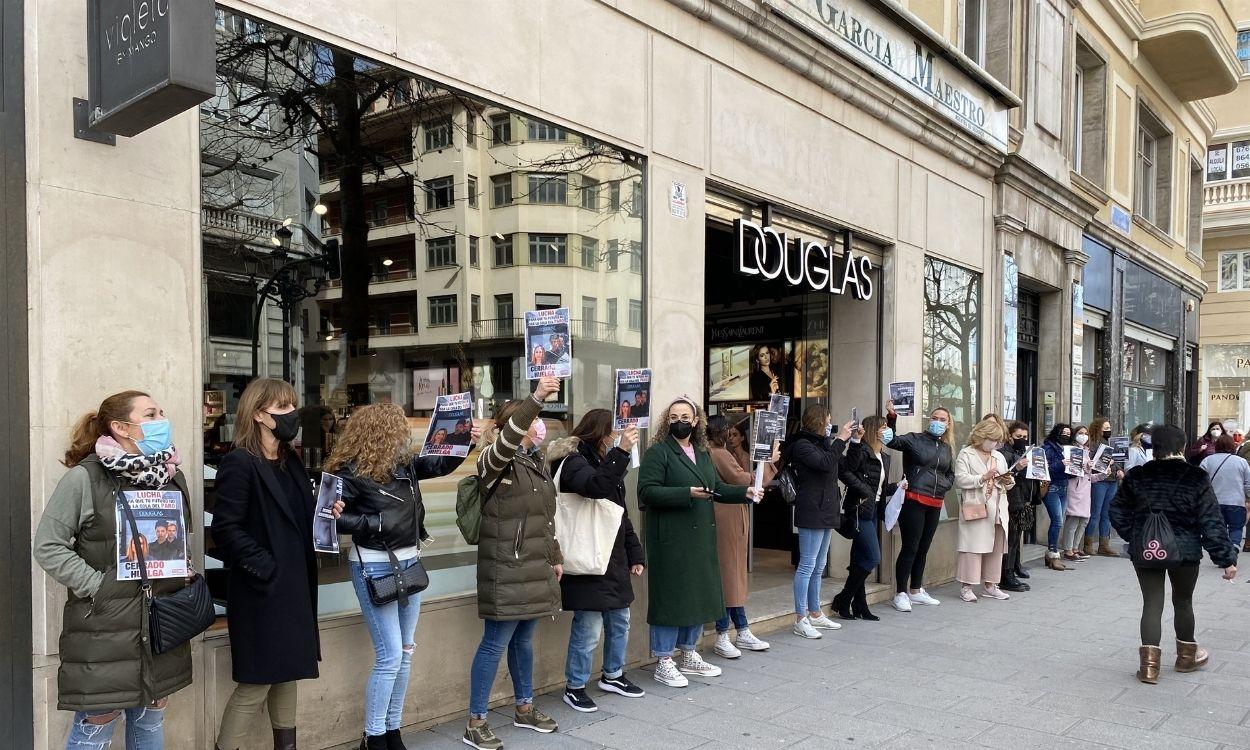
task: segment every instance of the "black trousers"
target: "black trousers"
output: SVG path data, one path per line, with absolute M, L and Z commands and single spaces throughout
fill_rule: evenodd
M 1020 559 L 1023 536 L 1023 528 L 1017 513 L 1012 515 L 1008 525 L 1007 548 L 1006 553 L 1003 558 L 1001 580 L 1008 580 L 1016 577 L 1016 571 L 1020 564 Z
M 923 577 L 928 552 L 939 523 L 941 508 L 927 506 L 910 499 L 905 499 L 901 508 L 898 521 L 901 537 L 901 547 L 896 563 L 896 592 L 902 592 L 923 587 Z
M 1174 613 L 1174 627 L 1177 640 L 1194 643 L 1195 619 L 1192 606 L 1192 598 L 1199 575 L 1200 564 L 1192 563 L 1169 569 L 1149 569 L 1137 568 L 1136 572 L 1143 597 L 1143 609 L 1140 623 L 1141 645 L 1160 646 L 1165 593 L 1165 578 L 1169 578 L 1172 586 L 1172 598 Z

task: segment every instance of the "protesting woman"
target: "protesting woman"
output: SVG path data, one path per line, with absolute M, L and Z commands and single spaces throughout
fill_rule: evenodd
M 1106 478 L 1106 474 L 1090 475 L 1093 463 L 1091 459 L 1092 454 L 1087 450 L 1089 442 L 1089 432 L 1085 426 L 1074 426 L 1074 441 L 1078 447 L 1085 449 L 1085 454 L 1079 466 L 1073 467 L 1072 460 L 1065 460 L 1065 466 L 1077 469 L 1081 473 L 1068 476 L 1064 512 L 1064 519 L 1060 536 L 1060 547 L 1062 559 L 1073 562 L 1082 562 L 1087 560 L 1091 554 L 1081 550 L 1080 539 L 1083 531 L 1090 522 L 1092 486 Z
M 1084 553 L 1088 556 L 1094 554 L 1111 557 L 1118 557 L 1119 553 L 1111 547 L 1110 507 L 1124 473 L 1122 469 L 1117 467 L 1103 479 L 1093 482 L 1091 494 L 1091 516 L 1085 531 Z M 1104 417 L 1098 417 L 1092 422 L 1089 429 L 1090 440 L 1086 448 L 1091 458 L 1096 456 L 1098 450 L 1110 451 L 1111 428 L 1109 420 Z
M 939 601 L 923 589 L 923 577 L 929 548 L 938 526 L 945 495 L 953 484 L 954 445 L 950 412 L 942 407 L 932 409 L 926 431 L 895 436 L 886 446 L 902 453 L 904 461 L 904 478 L 909 484 L 898 520 L 901 538 L 901 547 L 896 563 L 896 594 L 891 604 L 898 611 L 911 613 L 913 604 L 938 605 Z M 887 424 L 892 430 L 896 428 L 897 417 L 892 401 L 887 401 Z
M 1009 524 L 1008 502 L 1005 493 L 1014 486 L 1014 478 L 1006 461 L 996 447 L 1006 440 L 1001 423 L 998 419 L 984 419 L 973 427 L 966 445 L 956 457 L 954 483 L 962 492 L 958 524 L 958 556 L 956 578 L 962 585 L 960 597 L 964 602 L 977 602 L 978 598 L 971 588 L 982 582 L 984 595 L 994 599 L 1007 600 L 1011 596 L 998 587 Z
M 626 677 L 624 671 L 630 619 L 630 606 L 634 599 L 631 576 L 641 576 L 644 570 L 643 550 L 626 511 L 621 518 L 605 573 L 601 575 L 563 575 L 560 581 L 563 610 L 574 612 L 566 660 L 566 687 L 563 700 L 576 711 L 593 712 L 599 708 L 586 693 L 594 654 L 601 634 L 605 632 L 603 666 L 598 685 L 600 689 L 630 698 L 642 698 L 645 692 Z M 625 477 L 630 467 L 631 451 L 638 439 L 638 429 L 631 426 L 617 433 L 619 441 L 614 448 L 613 417 L 608 409 L 592 409 L 586 413 L 568 437 L 552 442 L 547 452 L 550 473 L 559 475 L 558 491 L 593 499 L 606 499 L 625 509 L 626 503 Z M 564 540 L 564 553 L 579 540 Z
M 294 750 L 296 743 L 297 680 L 317 678 L 320 646 L 317 622 L 317 572 L 312 532 L 315 502 L 308 473 L 291 444 L 299 432 L 298 396 L 291 385 L 278 379 L 258 379 L 249 384 L 240 398 L 236 422 L 235 449 L 222 459 L 216 479 L 216 497 L 211 532 L 229 572 L 227 613 L 234 680 L 238 683 L 223 712 L 217 739 L 218 750 L 240 750 L 256 717 L 267 707 L 276 750 Z M 342 509 L 341 501 L 332 508 L 336 518 Z
M 821 580 L 827 561 L 833 530 L 839 526 L 841 505 L 838 477 L 845 447 L 855 423 L 846 422 L 835 438 L 831 439 L 832 423 L 828 409 L 820 404 L 811 404 L 804 410 L 798 433 L 788 442 L 788 459 L 794 469 L 797 493 L 794 505 L 794 525 L 798 528 L 799 557 L 793 584 L 795 615 L 794 634 L 810 639 L 822 638 L 821 630 L 838 630 L 841 626 L 826 616 L 821 609 Z
M 1034 507 L 1037 503 L 1037 482 L 1027 478 L 1029 428 L 1025 423 L 1014 420 L 1007 424 L 1008 439 L 1000 450 L 1014 479 L 1014 485 L 1007 492 L 1009 522 L 1006 548 L 999 585 L 1001 589 L 1011 592 L 1021 592 L 1030 590 L 1030 586 L 1022 580 L 1031 576 L 1021 565 L 1021 551 L 1023 530 L 1035 526 L 1035 512 Z
M 1069 569 L 1061 562 L 1059 545 L 1069 478 L 1064 448 L 1072 444 L 1072 426 L 1061 422 L 1053 427 L 1043 445 L 1048 467 L 1049 484 L 1043 500 L 1050 519 L 1047 538 L 1046 566 L 1053 570 L 1064 571 Z
M 1232 544 L 1237 548 L 1242 544 L 1244 530 L 1247 520 L 1247 503 L 1250 499 L 1250 464 L 1243 458 L 1235 454 L 1236 444 L 1231 435 L 1225 434 L 1215 441 L 1216 453 L 1202 460 L 1201 467 L 1209 477 Z
M 1121 537 L 1128 540 L 1143 599 L 1143 612 L 1141 617 L 1138 680 L 1154 685 L 1158 679 L 1161 660 L 1161 621 L 1164 605 L 1164 580 L 1171 579 L 1176 640 L 1176 672 L 1193 672 L 1206 664 L 1209 655 L 1196 644 L 1192 597 L 1198 579 L 1203 547 L 1217 566 L 1224 568 L 1224 579 L 1235 579 L 1237 552 L 1229 537 L 1207 474 L 1184 461 L 1185 435 L 1180 428 L 1165 424 L 1152 430 L 1154 460 L 1128 473 L 1112 506 L 1112 524 Z M 1164 549 L 1165 533 L 1154 539 L 1160 528 L 1159 513 L 1170 527 L 1172 543 Z M 1159 551 L 1168 555 L 1161 561 Z
M 147 642 L 146 611 L 140 579 L 118 580 L 118 541 L 127 535 L 115 522 L 118 491 L 160 490 L 181 495 L 183 528 L 190 528 L 189 490 L 178 466 L 181 458 L 171 442 L 170 424 L 153 398 L 139 391 L 125 391 L 109 397 L 75 423 L 63 462 L 68 469 L 47 501 L 32 543 L 34 559 L 52 578 L 68 589 L 60 633 L 57 709 L 75 712 L 65 748 L 109 747 L 120 717 L 126 716 L 126 750 L 159 750 L 164 747 L 163 722 L 168 697 L 192 682 L 192 659 L 188 643 L 156 656 Z M 183 589 L 187 581 L 180 577 L 152 580 L 152 596 L 163 596 Z
M 726 610 L 716 622 L 717 638 L 713 651 L 718 655 L 730 659 L 741 657 L 741 650 L 765 651 L 771 646 L 751 633 L 745 608 L 749 591 L 747 560 L 751 516 L 749 507 L 745 504 L 715 503 L 714 510 L 717 532 L 717 549 L 723 593 Z M 730 425 L 726 418 L 718 416 L 708 419 L 707 434 L 712 462 L 721 481 L 731 485 L 752 486 L 755 477 L 748 468 L 744 468 L 726 446 Z M 770 460 L 763 467 L 763 483 L 767 484 L 775 476 L 779 450 L 775 445 Z M 737 632 L 736 640 L 731 642 L 728 633 L 731 620 Z M 749 467 L 750 461 L 744 452 Z
M 1145 464 L 1152 459 L 1152 440 L 1151 436 L 1152 426 L 1148 423 L 1143 423 L 1133 428 L 1130 434 L 1130 445 L 1124 469 L 1126 473 L 1133 468 Z
M 882 416 L 873 415 L 866 418 L 858 431 L 858 439 L 853 439 L 839 468 L 839 477 L 847 489 L 842 508 L 842 520 L 849 521 L 854 529 L 846 582 L 841 592 L 834 597 L 831 608 L 841 619 L 858 619 L 876 621 L 880 619 L 869 611 L 866 595 L 866 581 L 879 564 L 881 557 L 877 525 L 878 511 L 898 487 L 889 481 L 890 458 L 882 448 L 893 439 L 893 431 Z
M 721 674 L 721 668 L 705 663 L 695 649 L 705 622 L 721 618 L 725 613 L 718 563 L 713 502 L 740 503 L 759 499 L 753 488 L 724 484 L 718 477 L 707 449 L 706 428 L 701 410 L 694 400 L 683 395 L 664 408 L 653 444 L 642 458 L 638 484 L 639 499 L 648 514 L 645 531 L 648 554 L 650 649 L 658 661 L 654 675 L 657 681 L 676 688 L 688 685 L 687 673 L 711 678 Z M 677 662 L 672 658 L 677 649 L 681 652 Z
M 375 604 L 369 594 L 368 579 L 382 578 L 420 565 L 420 545 L 429 538 L 424 526 L 425 511 L 418 481 L 451 474 L 465 459 L 459 456 L 414 458 L 411 451 L 412 434 L 402 407 L 395 404 L 375 404 L 356 409 L 340 437 L 324 470 L 342 477 L 344 509 L 337 523 L 339 531 L 352 534 L 353 553 L 348 562 L 349 573 L 375 650 L 375 661 L 364 691 L 365 712 L 361 750 L 405 750 L 400 731 L 420 605 L 420 592 L 385 604 Z M 471 431 L 473 444 L 481 435 L 476 426 Z
M 539 618 L 553 616 L 561 610 L 560 579 L 563 575 L 561 550 L 554 534 L 555 490 L 538 451 L 547 431 L 539 416 L 546 398 L 560 389 L 558 378 L 541 377 L 532 397 L 506 402 L 495 415 L 495 433 L 477 457 L 477 473 L 484 487 L 494 487 L 493 493 L 482 501 L 477 571 L 478 609 L 485 631 L 473 658 L 471 674 L 470 715 L 463 742 L 480 750 L 496 750 L 503 745 L 487 724 L 490 694 L 502 655 L 507 651 L 515 701 L 514 726 L 545 734 L 557 731 L 557 723 L 534 706 L 532 638 Z
M 1225 434 L 1222 422 L 1218 421 L 1211 421 L 1205 434 L 1186 450 L 1185 456 L 1187 461 L 1195 465 L 1200 465 L 1204 459 L 1216 453 L 1216 441 Z

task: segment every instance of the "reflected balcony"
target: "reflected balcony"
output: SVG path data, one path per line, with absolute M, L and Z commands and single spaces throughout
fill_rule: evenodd
M 1206 184 L 1204 190 L 1203 225 L 1205 234 L 1209 235 L 1250 232 L 1250 177 L 1241 179 L 1223 180 Z
M 1180 100 L 1190 101 L 1222 95 L 1236 89 L 1241 70 L 1236 54 L 1236 26 L 1223 0 L 1138 0 L 1137 7 L 1144 21 L 1140 33 L 1139 50 Z
M 268 242 L 282 225 L 281 219 L 258 215 L 235 209 L 222 209 L 203 207 L 201 211 L 201 231 L 207 234 L 211 234 L 235 240 L 246 240 Z

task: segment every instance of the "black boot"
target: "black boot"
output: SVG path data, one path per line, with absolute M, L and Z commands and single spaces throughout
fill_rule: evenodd
M 389 733 L 382 735 L 372 735 L 362 734 L 362 739 L 358 750 L 388 750 L 388 741 Z
M 843 590 L 833 598 L 831 605 L 831 609 L 836 616 L 840 619 L 851 620 L 855 619 L 850 609 L 853 593 L 849 588 L 851 582 L 849 576 L 847 583 Z
M 999 586 L 1003 590 L 1011 592 L 1022 592 L 1030 590 L 1030 585 L 1020 580 L 1014 576 L 1008 576 L 1003 578 Z
M 879 617 L 874 615 L 869 609 L 866 594 L 866 579 L 871 573 L 871 571 L 864 571 L 862 575 L 859 579 L 859 584 L 854 596 L 852 603 L 852 611 L 857 619 L 868 621 L 880 621 Z
M 296 737 L 296 728 L 272 728 L 274 750 L 297 750 Z
M 385 736 L 386 742 L 385 746 L 386 750 L 408 750 L 403 742 L 401 730 L 387 730 Z

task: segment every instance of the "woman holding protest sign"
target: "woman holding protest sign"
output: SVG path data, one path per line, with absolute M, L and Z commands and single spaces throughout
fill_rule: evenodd
M 1125 471 L 1113 466 L 1113 471 L 1100 480 L 1092 483 L 1091 500 L 1091 516 L 1085 531 L 1084 552 L 1087 556 L 1095 554 L 1102 556 L 1118 557 L 1119 553 L 1111 547 L 1110 507 Z M 1112 450 L 1110 442 L 1112 435 L 1110 421 L 1104 417 L 1098 417 L 1090 425 L 1089 432 L 1090 438 L 1087 449 L 1092 457 L 1096 457 L 1099 448 L 1107 452 Z
M 368 579 L 382 578 L 420 566 L 420 547 L 429 537 L 424 526 L 425 512 L 418 480 L 450 475 L 465 459 L 461 455 L 413 457 L 411 431 L 403 409 L 397 404 L 370 404 L 353 412 L 324 470 L 342 478 L 344 509 L 336 524 L 340 531 L 352 534 L 354 556 L 347 563 L 364 621 L 368 624 L 376 658 L 364 691 L 365 711 L 361 750 L 402 750 L 401 725 L 421 598 L 421 592 L 379 605 L 370 596 Z M 480 438 L 480 429 L 471 427 L 471 445 Z
M 116 527 L 117 494 L 151 490 L 178 496 L 182 526 L 189 529 L 188 487 L 178 467 L 181 458 L 171 442 L 170 424 L 156 401 L 140 391 L 125 391 L 106 398 L 97 409 L 81 417 L 74 426 L 63 463 L 68 469 L 47 502 L 32 543 L 34 559 L 52 578 L 68 589 L 60 636 L 57 709 L 75 712 L 65 747 L 70 748 L 109 746 L 120 719 L 125 716 L 128 750 L 158 750 L 164 746 L 163 727 L 167 697 L 192 683 L 192 655 L 186 643 L 157 656 L 147 642 L 146 609 L 139 575 L 125 570 L 119 578 L 119 547 L 124 549 L 129 532 Z M 152 580 L 152 595 L 159 597 L 184 589 L 188 564 L 177 577 Z
M 1066 423 L 1059 423 L 1052 428 L 1042 446 L 1046 457 L 1049 478 L 1043 499 L 1049 518 L 1047 541 L 1046 566 L 1052 570 L 1065 571 L 1070 569 L 1061 561 L 1060 550 L 1060 538 L 1063 525 L 1063 519 L 1068 489 L 1067 463 L 1064 448 L 1073 445 L 1073 433 L 1072 426 Z
M 719 676 L 721 668 L 705 663 L 695 649 L 705 622 L 723 617 L 725 610 L 718 562 L 713 502 L 740 503 L 759 499 L 755 488 L 729 485 L 720 480 L 710 457 L 703 412 L 693 399 L 683 395 L 664 408 L 653 444 L 642 458 L 638 484 L 639 499 L 648 514 L 645 531 L 649 562 L 649 612 L 651 651 L 659 660 L 655 670 L 655 679 L 665 685 L 684 688 L 688 683 L 687 674 L 709 677 Z M 672 658 L 680 650 L 679 661 Z
M 881 556 L 877 525 L 878 511 L 899 486 L 888 481 L 891 457 L 882 450 L 893 438 L 893 431 L 882 416 L 873 415 L 866 418 L 854 435 L 839 469 L 839 477 L 847 489 L 843 503 L 840 532 L 852 539 L 847 579 L 841 592 L 833 598 L 831 609 L 842 619 L 880 620 L 868 608 L 865 583 L 880 563 Z M 900 483 L 906 487 L 906 479 Z

